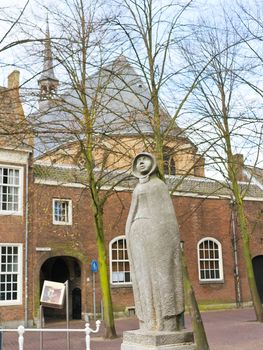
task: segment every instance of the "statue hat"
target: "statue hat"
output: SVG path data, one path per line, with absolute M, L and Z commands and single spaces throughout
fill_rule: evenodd
M 134 159 L 133 161 L 132 168 L 132 174 L 136 177 L 140 179 L 144 178 L 148 178 L 151 175 L 157 171 L 157 164 L 155 156 L 150 153 L 146 152 L 142 152 L 138 154 L 137 154 Z M 152 162 L 152 166 L 149 172 L 145 175 L 139 174 L 141 173 L 137 170 L 136 166 L 138 158 L 142 156 L 146 156 L 150 158 Z

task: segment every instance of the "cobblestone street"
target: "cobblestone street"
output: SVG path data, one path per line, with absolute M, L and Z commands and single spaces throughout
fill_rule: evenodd
M 255 321 L 255 315 L 253 309 L 244 309 L 240 310 L 212 311 L 202 313 L 202 315 L 210 346 L 210 350 L 262 350 L 263 345 L 263 325 Z M 138 321 L 134 318 L 129 318 L 125 319 L 116 319 L 116 327 L 119 338 L 112 340 L 103 340 L 103 326 L 98 334 L 91 334 L 91 350 L 119 350 L 122 339 L 122 332 L 125 330 L 138 329 Z M 44 333 L 44 343 L 43 350 L 66 350 L 66 335 L 63 333 Z M 70 336 L 70 350 L 85 350 L 85 332 L 81 333 L 72 333 Z M 39 333 L 26 333 L 25 339 L 24 350 L 38 350 L 40 342 L 39 337 Z M 18 350 L 17 334 L 4 334 L 4 345 L 3 350 Z M 84 322 L 71 321 L 70 328 L 84 328 Z M 65 323 L 59 323 L 55 324 L 47 324 L 46 327 L 50 327 L 65 328 Z M 190 329 L 189 317 L 186 315 L 186 326 Z M 94 322 L 91 322 L 91 326 L 95 328 Z

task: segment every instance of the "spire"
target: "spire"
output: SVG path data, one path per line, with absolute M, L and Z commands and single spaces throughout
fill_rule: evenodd
M 50 34 L 48 17 L 47 15 L 47 20 L 46 35 L 45 39 L 44 56 L 43 70 L 39 80 L 38 79 L 38 84 L 40 88 L 40 96 L 41 100 L 51 98 L 52 95 L 56 90 L 59 84 L 59 80 L 55 77 L 53 66 L 53 61 Z

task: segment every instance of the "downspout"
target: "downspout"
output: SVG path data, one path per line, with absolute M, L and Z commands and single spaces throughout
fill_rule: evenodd
M 231 223 L 232 239 L 232 243 L 234 259 L 234 274 L 235 284 L 236 300 L 236 304 L 239 309 L 242 305 L 242 299 L 240 281 L 240 275 L 238 261 L 237 240 L 236 224 L 235 215 L 235 203 L 233 199 L 232 198 L 230 203 L 231 209 Z
M 24 306 L 25 304 L 24 313 L 24 322 L 26 327 L 28 327 L 28 257 L 29 245 L 28 247 L 29 241 L 28 229 L 29 227 L 29 165 L 30 153 L 27 160 L 26 169 L 26 173 L 25 180 L 26 178 L 25 198 L 26 202 L 25 213 L 25 301 Z

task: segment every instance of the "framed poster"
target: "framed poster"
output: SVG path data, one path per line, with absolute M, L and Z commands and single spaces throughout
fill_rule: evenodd
M 43 286 L 40 301 L 41 305 L 52 308 L 63 308 L 64 301 L 65 297 L 65 284 L 56 282 L 50 281 L 45 280 Z

